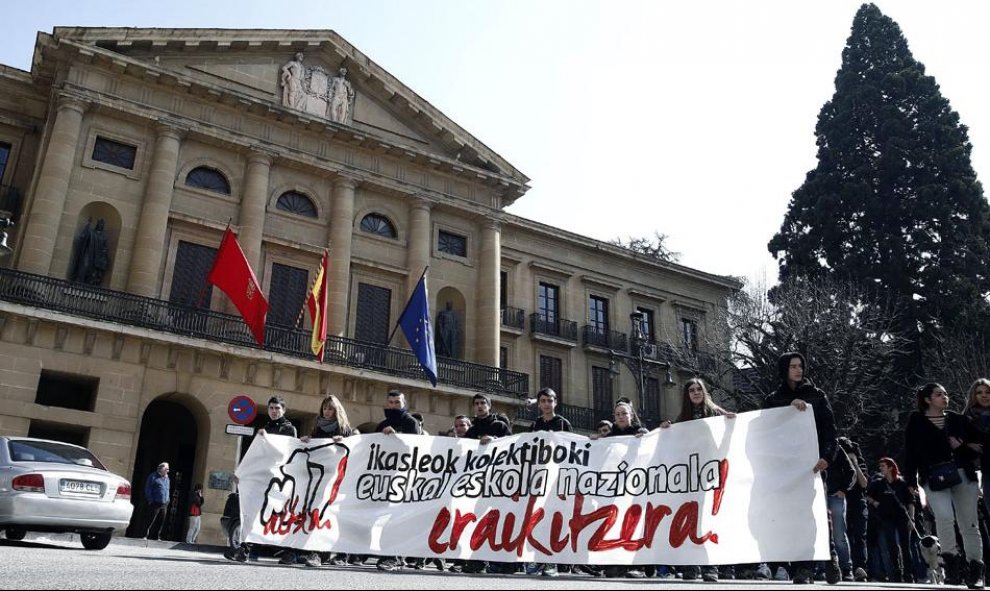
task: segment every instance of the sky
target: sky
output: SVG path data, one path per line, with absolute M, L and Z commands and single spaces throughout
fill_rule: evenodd
M 816 164 L 815 127 L 819 111 L 834 92 L 834 80 L 859 0 L 705 0 L 695 2 L 612 0 L 299 0 L 289 3 L 237 0 L 129 2 L 48 0 L 39 5 L 22 2 L 6 6 L 0 25 L 0 63 L 28 70 L 37 31 L 51 32 L 54 26 L 97 26 L 332 29 L 528 176 L 532 188 L 506 211 L 600 240 L 666 233 L 669 247 L 681 253 L 680 263 L 710 273 L 739 276 L 757 283 L 776 280 L 776 264 L 765 246 L 780 226 L 792 193 Z M 990 174 L 990 73 L 990 3 L 955 0 L 878 0 L 877 7 L 899 24 L 913 52 L 969 129 L 973 167 L 985 185 Z

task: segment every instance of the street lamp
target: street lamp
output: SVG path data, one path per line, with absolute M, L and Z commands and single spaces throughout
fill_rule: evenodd
M 645 402 L 646 384 L 647 378 L 655 371 L 664 370 L 664 386 L 669 386 L 675 383 L 672 377 L 670 363 L 650 358 L 654 355 L 655 345 L 649 342 L 642 329 L 643 313 L 638 311 L 630 314 L 630 318 L 632 326 L 630 339 L 631 347 L 631 354 L 610 349 L 609 369 L 612 375 L 618 375 L 620 371 L 620 364 L 625 365 L 635 378 L 641 408 Z
M 7 245 L 8 237 L 7 228 L 14 225 L 14 222 L 7 217 L 0 217 L 0 258 L 9 255 L 14 251 Z

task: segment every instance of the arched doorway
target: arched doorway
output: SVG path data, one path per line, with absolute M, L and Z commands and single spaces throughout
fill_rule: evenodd
M 131 522 L 126 533 L 127 537 L 145 537 L 148 524 L 149 513 L 143 486 L 148 476 L 164 461 L 170 464 L 170 475 L 171 486 L 169 506 L 160 536 L 162 540 L 182 541 L 185 528 L 189 495 L 192 491 L 198 435 L 198 428 L 195 416 L 187 407 L 175 401 L 159 399 L 149 404 L 143 416 L 132 478 L 132 499 L 136 507 Z

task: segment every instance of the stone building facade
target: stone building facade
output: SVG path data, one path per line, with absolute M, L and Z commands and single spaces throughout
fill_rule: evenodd
M 677 412 L 679 383 L 692 371 L 673 354 L 686 348 L 702 358 L 736 281 L 650 258 L 504 212 L 504 208 L 525 194 L 530 179 L 332 31 L 58 28 L 39 34 L 30 73 L 0 65 L 0 213 L 16 221 L 7 231 L 13 252 L 0 261 L 0 433 L 62 439 L 87 445 L 114 471 L 141 483 L 159 461 L 170 461 L 177 491 L 170 536 L 181 536 L 188 493 L 197 481 L 208 485 L 201 540 L 220 542 L 219 515 L 239 450 L 237 436 L 227 435 L 229 401 L 246 394 L 261 405 L 275 392 L 287 398 L 290 417 L 307 433 L 325 393 L 340 395 L 354 425 L 378 422 L 387 389 L 402 388 L 432 434 L 446 431 L 457 414 L 470 414 L 473 394 L 490 392 L 498 408 L 523 423 L 532 411 L 519 404 L 544 384 L 559 390 L 564 412 L 582 430 L 610 414 L 614 398 L 629 395 L 651 420 Z M 204 282 L 222 233 L 230 223 L 271 304 L 265 347 L 257 347 L 226 296 Z M 427 266 L 432 311 L 450 318 L 437 388 L 428 385 L 402 337 L 389 335 L 418 277 Z M 309 320 L 299 312 L 325 247 L 329 249 L 329 343 L 322 363 L 309 354 Z M 643 345 L 630 351 L 629 315 L 642 313 Z M 647 371 L 634 373 L 622 362 L 641 358 Z M 135 486 L 135 505 L 142 507 L 140 486 Z

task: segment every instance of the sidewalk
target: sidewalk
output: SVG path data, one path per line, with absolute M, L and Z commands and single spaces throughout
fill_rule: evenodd
M 169 541 L 153 541 L 140 538 L 130 538 L 122 536 L 113 536 L 111 544 L 139 547 L 149 547 L 212 553 L 222 554 L 226 546 L 207 544 L 188 544 L 183 542 Z M 60 533 L 28 532 L 23 541 L 72 543 L 82 546 L 78 534 Z

